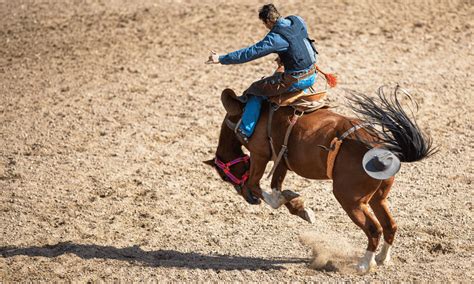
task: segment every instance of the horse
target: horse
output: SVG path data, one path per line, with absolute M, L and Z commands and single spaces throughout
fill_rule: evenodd
M 221 126 L 215 158 L 206 162 L 216 168 L 219 175 L 223 180 L 231 183 L 249 204 L 258 204 L 263 200 L 273 208 L 285 205 L 291 213 L 311 223 L 315 221 L 314 211 L 305 207 L 303 198 L 296 193 L 282 189 L 286 173 L 290 169 L 303 178 L 319 180 L 333 179 L 333 194 L 352 221 L 366 233 L 368 243 L 364 256 L 360 259 L 356 267 L 360 273 L 366 273 L 378 265 L 384 265 L 390 263 L 390 252 L 397 229 L 396 223 L 390 212 L 387 197 L 394 182 L 394 176 L 382 179 L 372 178 L 363 165 L 364 156 L 373 148 L 384 149 L 395 156 L 402 162 L 413 162 L 421 160 L 436 152 L 431 139 L 421 131 L 414 119 L 410 117 L 400 104 L 399 95 L 411 98 L 405 90 L 397 86 L 392 94 L 386 96 L 383 86 L 378 89 L 378 100 L 359 93 L 352 92 L 349 100 L 350 106 L 358 117 L 348 117 L 334 112 L 329 108 L 322 108 L 298 118 L 288 139 L 287 159 L 276 166 L 271 182 L 272 194 L 262 191 L 259 183 L 264 173 L 267 163 L 273 159 L 270 142 L 278 152 L 282 147 L 287 128 L 296 114 L 292 107 L 281 107 L 274 112 L 271 126 L 270 141 L 267 135 L 268 114 L 272 106 L 268 103 L 263 105 L 260 119 L 253 135 L 247 143 L 242 143 L 228 125 L 232 123 L 237 123 L 242 113 L 244 105 L 232 89 L 225 89 L 221 95 L 221 100 L 227 112 Z M 333 141 L 344 133 L 345 137 L 340 140 L 339 151 L 333 160 L 332 169 L 328 171 L 331 147 Z M 384 243 L 379 254 L 374 255 L 383 234 Z M 242 145 L 250 152 L 250 157 L 243 154 Z

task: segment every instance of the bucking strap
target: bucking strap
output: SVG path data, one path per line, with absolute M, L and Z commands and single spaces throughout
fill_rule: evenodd
M 333 177 L 333 173 L 335 161 L 339 152 L 341 145 L 344 139 L 348 137 L 351 134 L 360 129 L 369 125 L 371 124 L 367 123 L 363 123 L 354 126 L 346 131 L 339 137 L 335 137 L 331 142 L 327 159 L 327 174 L 328 178 L 332 179 Z
M 335 161 L 336 158 L 340 149 L 341 143 L 342 145 L 342 140 L 338 140 L 340 139 L 337 137 L 335 137 L 332 141 L 330 145 L 330 150 L 328 154 L 327 161 L 327 175 L 331 180 Z

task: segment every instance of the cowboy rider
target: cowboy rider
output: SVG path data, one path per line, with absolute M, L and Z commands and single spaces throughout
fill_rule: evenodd
M 262 40 L 251 46 L 223 55 L 219 55 L 212 51 L 207 62 L 209 64 L 240 64 L 254 60 L 272 53 L 277 53 L 279 57 L 277 60 L 279 67 L 274 75 L 262 79 L 253 83 L 244 93 L 247 99 L 240 125 L 238 125 L 237 134 L 244 142 L 248 142 L 249 137 L 252 135 L 259 118 L 262 101 L 267 97 L 280 95 L 286 93 L 304 90 L 312 86 L 315 82 L 317 74 L 314 67 L 317 57 L 317 52 L 309 38 L 306 25 L 302 18 L 298 16 L 290 16 L 283 19 L 273 4 L 268 4 L 263 6 L 259 10 L 259 18 L 270 31 Z

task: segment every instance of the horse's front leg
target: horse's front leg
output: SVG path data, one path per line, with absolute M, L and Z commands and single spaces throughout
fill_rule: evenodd
M 287 171 L 286 167 L 279 164 L 277 167 L 272 177 L 271 185 L 272 193 L 262 192 L 264 201 L 274 209 L 277 209 L 290 200 L 299 196 L 298 194 L 294 193 L 294 196 L 287 198 L 283 195 L 281 190 L 282 188 L 282 184 L 286 175 Z
M 279 208 L 283 204 L 287 207 L 291 214 L 296 215 L 300 217 L 310 223 L 314 223 L 315 219 L 315 215 L 313 211 L 309 208 L 305 208 L 304 204 L 304 200 L 299 194 L 294 192 L 290 190 L 286 190 L 282 191 L 282 185 L 285 177 L 288 170 L 286 166 L 280 163 L 277 167 L 272 177 L 271 185 L 272 191 L 271 195 L 265 192 L 262 193 L 264 201 L 268 204 L 275 209 Z
M 250 154 L 250 167 L 249 176 L 241 192 L 242 196 L 251 204 L 259 204 L 260 200 L 258 199 L 263 199 L 262 192 L 260 185 L 260 181 L 264 173 L 267 164 L 269 159 L 265 157 L 253 154 Z

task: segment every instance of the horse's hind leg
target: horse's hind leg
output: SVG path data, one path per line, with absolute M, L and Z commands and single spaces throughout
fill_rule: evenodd
M 368 272 L 371 268 L 376 266 L 375 257 L 375 251 L 379 243 L 380 238 L 382 234 L 382 227 L 374 215 L 370 212 L 368 203 L 374 191 L 368 191 L 366 187 L 370 185 L 360 185 L 355 187 L 349 188 L 342 183 L 339 185 L 335 182 L 333 191 L 336 198 L 354 223 L 362 229 L 368 238 L 368 244 L 366 252 L 363 258 L 359 262 L 357 266 L 357 270 L 362 273 Z M 377 189 L 377 186 L 372 187 Z
M 389 208 L 389 204 L 387 198 L 394 180 L 393 176 L 392 178 L 387 180 L 383 181 L 378 189 L 370 201 L 370 206 L 381 225 L 383 229 L 383 234 L 385 242 L 380 252 L 376 257 L 377 264 L 388 264 L 390 261 L 390 251 L 394 238 L 397 228 L 397 226 L 390 212 Z

